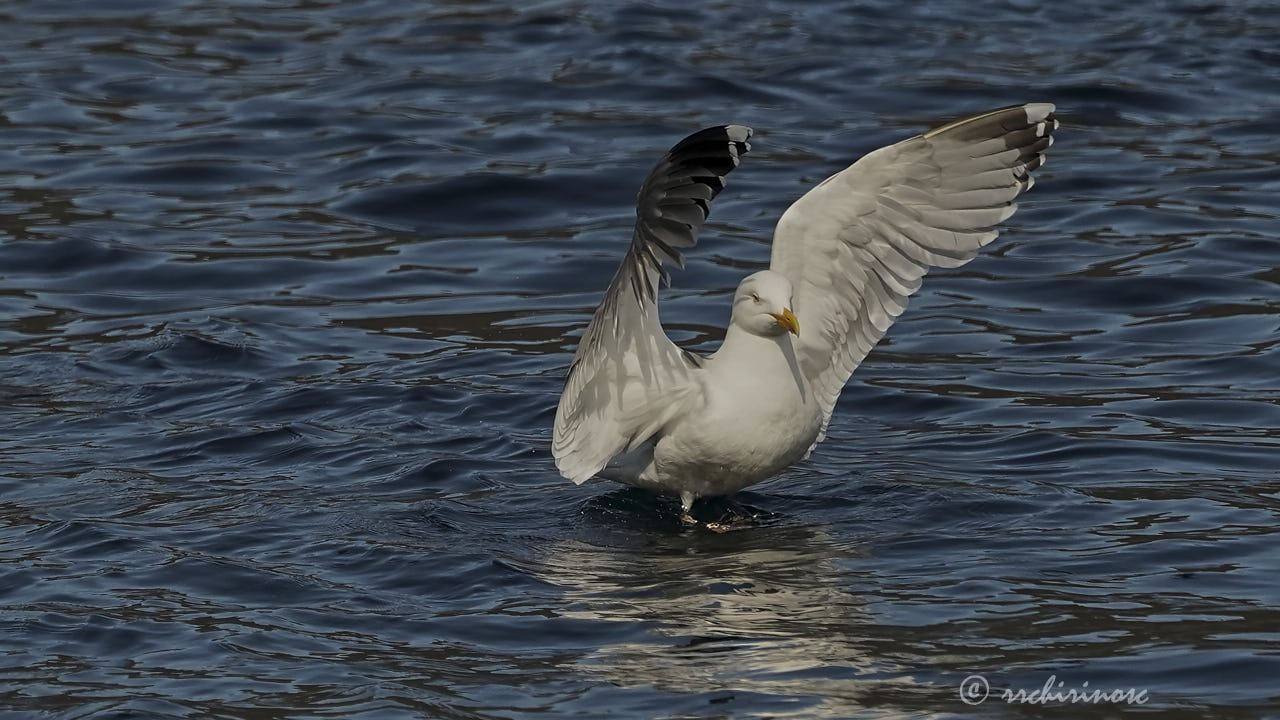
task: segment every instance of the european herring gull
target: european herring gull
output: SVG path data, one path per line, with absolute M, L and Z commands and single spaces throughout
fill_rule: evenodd
M 1053 104 L 1035 103 L 989 111 L 876 150 L 809 190 L 783 213 L 775 229 L 769 269 L 745 277 L 734 294 L 730 323 L 720 349 L 705 358 L 677 347 L 663 331 L 657 306 L 658 283 L 671 281 L 663 264 L 684 267 L 683 249 L 691 247 L 726 179 L 749 149 L 750 128 L 734 124 L 704 129 L 677 143 L 647 176 L 638 195 L 637 220 L 629 250 L 579 342 L 556 413 L 552 453 L 560 473 L 577 484 L 596 476 L 680 497 L 685 521 L 696 498 L 728 495 L 766 479 L 807 456 L 824 439 L 836 401 L 849 376 L 904 309 L 930 268 L 962 266 L 998 235 L 994 227 L 1014 214 L 1014 200 L 1029 188 L 1057 127 Z

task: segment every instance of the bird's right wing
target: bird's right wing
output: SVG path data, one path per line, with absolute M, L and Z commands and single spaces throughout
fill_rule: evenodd
M 823 409 L 822 439 L 837 399 L 852 372 L 900 314 L 930 268 L 961 266 L 998 235 L 994 227 L 1016 211 L 1015 199 L 1034 184 L 1030 173 L 1043 163 L 1042 152 L 1052 144 L 1051 134 L 1057 127 L 1053 104 L 1037 103 L 1000 109 L 955 122 L 872 152 L 807 192 L 782 215 L 775 231 L 770 268 L 787 276 L 793 286 L 793 309 L 799 321 L 801 364 Z
M 673 344 L 661 327 L 657 304 L 658 282 L 670 281 L 662 263 L 683 267 L 682 249 L 695 246 L 697 231 L 708 216 L 710 203 L 725 186 L 725 178 L 749 149 L 750 128 L 732 125 L 703 129 L 675 145 L 648 175 L 638 195 L 637 218 L 631 246 L 580 341 L 557 409 L 552 450 L 559 471 L 578 484 L 592 477 L 617 455 L 638 448 L 687 403 L 696 401 L 699 387 L 691 378 L 698 360 Z

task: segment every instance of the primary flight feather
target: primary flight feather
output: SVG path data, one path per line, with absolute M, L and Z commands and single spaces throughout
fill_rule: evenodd
M 747 276 L 737 288 L 725 340 L 716 352 L 703 358 L 676 347 L 661 328 L 657 300 L 659 282 L 669 279 L 664 264 L 683 267 L 683 249 L 691 247 L 726 176 L 749 150 L 750 128 L 731 125 L 700 130 L 674 146 L 646 178 L 638 195 L 637 219 L 630 248 L 587 327 L 571 365 L 555 418 L 553 454 L 561 474 L 577 483 L 598 476 L 680 497 L 686 516 L 695 498 L 730 494 L 765 479 L 807 455 L 822 439 L 845 381 L 903 310 L 930 268 L 964 265 L 998 235 L 994 227 L 1016 211 L 1015 199 L 1034 184 L 1030 172 L 1040 166 L 1057 124 L 1053 104 L 1035 103 L 996 110 L 961 120 L 872 152 L 810 190 L 784 212 L 775 231 L 769 269 Z

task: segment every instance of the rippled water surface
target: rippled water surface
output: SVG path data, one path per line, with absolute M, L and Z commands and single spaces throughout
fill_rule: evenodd
M 1137 688 L 1161 717 L 1255 717 L 1280 712 L 1279 408 L 1280 14 L 1273 3 L 787 2 L 732 3 L 222 2 L 107 0 L 0 4 L 0 715 L 6 718 L 328 718 L 1082 716 L 1131 708 L 1005 704 L 1001 689 Z M 765 265 L 773 221 L 799 193 L 867 151 L 967 113 L 1033 99 L 1058 103 L 1062 127 L 1037 184 L 997 241 L 972 265 L 937 274 L 845 389 L 827 441 L 810 459 L 741 498 L 769 516 L 728 534 L 681 528 L 673 503 L 604 483 L 577 487 L 558 477 L 549 454 L 550 422 L 573 346 L 629 239 L 635 189 L 667 146 L 698 127 L 738 121 L 758 134 L 663 307 L 672 337 L 696 350 L 715 348 L 739 277 Z M 970 674 L 986 678 L 992 698 L 971 707 L 957 691 Z

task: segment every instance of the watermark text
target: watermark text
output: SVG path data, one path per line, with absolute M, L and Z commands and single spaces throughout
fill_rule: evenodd
M 1092 688 L 1089 681 L 1083 681 L 1077 686 L 1068 686 L 1065 681 L 1058 680 L 1056 675 L 1050 675 L 1043 685 L 1032 689 L 1020 688 L 1006 688 L 993 691 L 985 677 L 981 675 L 970 675 L 961 682 L 959 688 L 960 699 L 967 705 L 979 705 L 993 695 L 1000 700 L 1009 704 L 1045 705 L 1052 704 L 1115 704 L 1144 705 L 1149 701 L 1148 690 L 1135 688 Z

